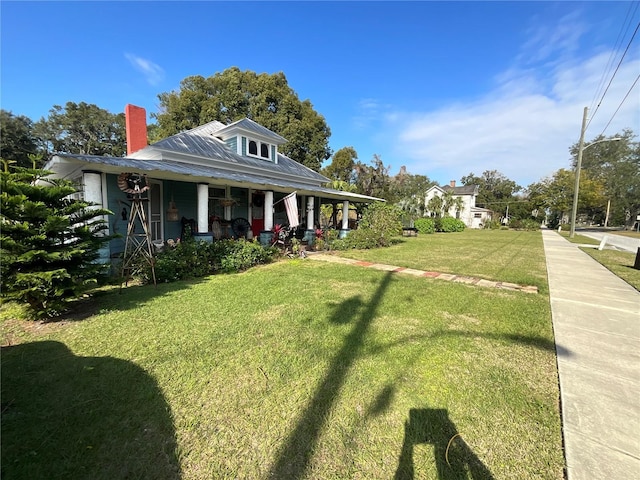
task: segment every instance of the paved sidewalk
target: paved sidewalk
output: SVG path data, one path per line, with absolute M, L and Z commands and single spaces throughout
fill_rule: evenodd
M 542 230 L 548 273 L 551 306 L 557 353 L 564 441 L 568 480 L 640 479 L 640 293 L 606 269 L 577 247 L 552 230 Z

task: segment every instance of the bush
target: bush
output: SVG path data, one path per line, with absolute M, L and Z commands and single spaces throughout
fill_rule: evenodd
M 414 225 L 418 230 L 419 233 L 426 234 L 431 234 L 435 232 L 435 221 L 431 218 L 422 218 L 415 220 Z
M 345 238 L 335 240 L 332 244 L 332 248 L 336 250 L 363 249 L 369 249 L 376 248 L 380 246 L 379 242 L 380 238 L 377 232 L 370 229 L 360 229 L 349 231 Z
M 402 236 L 402 221 L 401 223 L 402 214 L 401 210 L 396 206 L 380 202 L 376 202 L 367 206 L 364 211 L 358 230 L 369 230 L 374 233 L 370 234 L 375 237 L 377 246 L 389 246 L 392 242 L 393 237 Z
M 173 248 L 167 248 L 155 256 L 155 273 L 157 282 L 166 282 L 201 277 L 219 272 L 228 273 L 242 271 L 257 265 L 270 262 L 277 253 L 277 249 L 273 247 L 263 247 L 257 242 L 252 242 L 241 239 L 237 240 L 223 239 L 212 243 L 191 240 L 180 243 Z M 140 266 L 140 280 L 146 283 L 152 282 L 152 274 L 150 266 L 146 262 Z
M 526 219 L 515 219 L 510 222 L 509 226 L 514 229 L 519 230 L 525 230 L 534 231 L 540 229 L 540 223 L 536 220 L 528 218 Z
M 47 178 L 51 173 L 36 169 L 18 168 L 11 172 L 1 172 L 0 216 L 1 232 L 0 237 L 2 258 L 0 276 L 0 287 L 3 297 L 11 299 L 27 306 L 27 314 L 32 318 L 51 318 L 67 310 L 69 302 L 78 299 L 106 276 L 109 266 L 98 263 L 100 247 L 114 237 L 103 233 L 109 228 L 102 216 L 111 214 L 109 210 L 94 208 L 90 203 L 69 198 L 78 188 L 69 180 Z
M 455 232 L 460 232 L 464 231 L 465 227 L 466 227 L 463 221 L 452 217 L 445 217 L 441 219 L 441 227 L 440 231 L 448 233 Z

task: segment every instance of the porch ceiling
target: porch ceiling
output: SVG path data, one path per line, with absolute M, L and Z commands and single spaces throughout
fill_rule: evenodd
M 83 170 L 91 170 L 118 175 L 124 171 L 147 172 L 150 177 L 161 180 L 171 180 L 195 183 L 220 184 L 260 190 L 272 190 L 287 193 L 295 191 L 302 195 L 311 195 L 325 199 L 342 201 L 346 200 L 359 203 L 369 203 L 373 201 L 384 201 L 384 199 L 348 192 L 340 191 L 318 185 L 287 179 L 269 177 L 218 168 L 210 166 L 197 165 L 169 160 L 143 160 L 131 158 L 110 157 L 69 154 L 60 154 L 53 157 L 44 168 L 64 178 L 74 178 L 80 175 Z

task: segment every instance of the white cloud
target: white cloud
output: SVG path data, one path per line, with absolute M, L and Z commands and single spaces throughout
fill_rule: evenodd
M 164 70 L 158 65 L 151 61 L 129 53 L 124 53 L 127 59 L 135 69 L 144 74 L 147 81 L 150 85 L 155 86 L 159 84 L 164 78 Z
M 450 105 L 431 112 L 393 112 L 388 115 L 385 130 L 393 135 L 394 149 L 393 155 L 404 159 L 409 172 L 424 175 L 443 183 L 470 173 L 480 174 L 486 170 L 497 170 L 524 187 L 549 175 L 559 169 L 570 167 L 569 147 L 578 141 L 584 107 L 592 103 L 611 54 L 605 50 L 579 61 L 572 55 L 565 55 L 574 51 L 577 38 L 566 26 L 572 18 L 562 18 L 557 30 L 540 30 L 522 49 L 530 53 L 524 65 L 517 63 L 498 77 L 496 87 L 471 103 Z M 592 139 L 601 133 L 640 72 L 640 57 L 636 48 L 635 54 L 630 51 L 587 131 L 586 140 Z M 627 127 L 640 135 L 640 84 L 635 88 L 603 134 L 612 135 Z M 562 45 L 563 51 L 552 51 L 558 45 Z M 531 64 L 538 60 L 544 62 L 536 67 Z

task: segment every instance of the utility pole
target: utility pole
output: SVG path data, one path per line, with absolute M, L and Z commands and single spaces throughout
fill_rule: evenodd
M 570 233 L 570 238 L 573 238 L 575 234 L 575 230 L 577 211 L 581 165 L 584 146 L 584 138 L 588 111 L 588 107 L 584 107 L 584 110 L 582 124 L 578 150 L 577 162 L 575 170 L 575 182 L 573 203 Z

